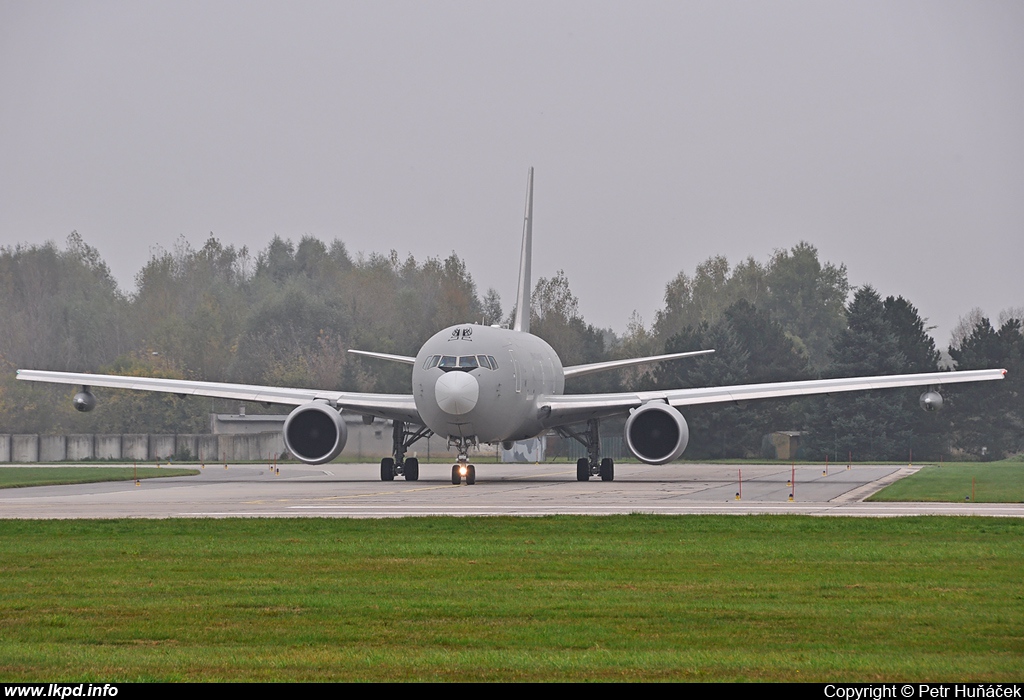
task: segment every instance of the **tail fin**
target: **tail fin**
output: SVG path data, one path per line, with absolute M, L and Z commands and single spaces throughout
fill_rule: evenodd
M 532 251 L 533 183 L 533 167 L 530 167 L 528 177 L 528 187 L 524 219 L 524 226 L 519 275 L 519 285 L 516 304 L 516 311 L 513 330 L 529 333 L 530 327 L 531 269 Z

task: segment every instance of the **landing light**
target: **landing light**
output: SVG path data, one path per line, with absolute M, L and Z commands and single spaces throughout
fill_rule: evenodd
M 464 477 L 468 474 L 468 469 L 466 465 L 461 465 L 459 468 L 459 474 Z

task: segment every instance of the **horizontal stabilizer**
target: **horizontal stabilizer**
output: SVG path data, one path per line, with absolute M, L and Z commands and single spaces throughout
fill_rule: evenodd
M 566 378 L 626 367 L 706 354 L 713 353 L 714 349 L 703 350 L 627 359 L 573 366 L 564 368 L 563 373 Z
M 354 354 L 411 365 L 415 363 L 415 358 L 413 357 L 390 354 L 350 349 L 347 352 Z

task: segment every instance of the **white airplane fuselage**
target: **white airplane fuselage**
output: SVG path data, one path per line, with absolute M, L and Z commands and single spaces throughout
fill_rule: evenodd
M 433 336 L 422 346 L 413 365 L 412 380 L 414 401 L 424 424 L 437 435 L 453 438 L 475 438 L 476 442 L 486 443 L 533 438 L 545 428 L 537 414 L 536 396 L 562 394 L 564 389 L 563 367 L 555 351 L 543 340 L 528 333 L 480 325 L 462 324 L 444 329 Z

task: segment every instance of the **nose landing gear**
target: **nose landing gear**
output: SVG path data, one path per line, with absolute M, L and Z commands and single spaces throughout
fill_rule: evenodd
M 476 473 L 475 466 L 462 461 L 452 466 L 452 485 L 459 485 L 464 476 L 467 485 L 474 485 L 476 480 Z
M 452 485 L 459 485 L 464 477 L 467 485 L 474 485 L 476 481 L 476 473 L 475 466 L 468 463 L 468 449 L 471 442 L 471 438 L 459 438 L 456 443 L 458 447 L 458 453 L 457 462 L 452 468 Z M 450 438 L 449 445 L 454 444 Z

